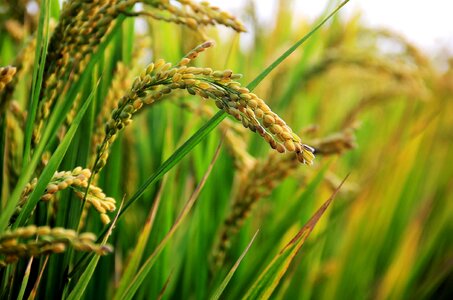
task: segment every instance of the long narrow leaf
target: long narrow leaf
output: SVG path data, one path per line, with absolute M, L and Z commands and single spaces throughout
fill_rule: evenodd
M 138 199 L 146 190 L 149 186 L 157 182 L 183 158 L 211 132 L 227 115 L 222 111 L 220 111 L 214 116 L 202 127 L 188 140 L 171 155 L 170 158 L 165 161 L 152 176 L 148 178 L 146 182 L 142 185 L 126 204 L 124 209 L 120 216 L 126 211 L 128 207 Z
M 249 290 L 244 299 L 267 299 L 270 297 L 289 267 L 294 258 L 299 251 L 319 220 L 333 200 L 348 176 L 347 175 L 329 198 L 316 212 L 311 218 L 294 237 L 274 258 L 271 262 L 261 274 Z
M 74 300 L 82 298 L 88 285 L 92 279 L 95 270 L 98 262 L 100 258 L 100 255 L 95 255 L 93 259 L 90 262 L 88 266 L 78 280 L 75 286 L 68 296 L 66 300 Z M 107 233 L 103 239 L 102 244 L 105 245 L 113 230 L 118 220 L 119 214 L 121 211 L 125 200 L 123 200 L 114 219 L 110 225 Z
M 165 181 L 164 179 L 161 185 L 153 203 L 152 207 L 145 224 L 138 238 L 138 241 L 131 255 L 131 258 L 127 266 L 122 275 L 116 294 L 123 294 L 132 279 L 137 271 L 148 241 L 149 236 L 153 226 L 161 200 L 162 194 L 165 185 Z
M 221 143 L 220 143 L 208 168 L 205 174 L 198 185 L 193 193 L 190 198 L 185 205 L 180 214 L 169 231 L 153 252 L 148 258 L 143 265 L 132 281 L 129 285 L 128 288 L 124 294 L 116 294 L 114 300 L 121 299 L 132 299 L 132 298 L 151 270 L 159 255 L 163 250 L 167 243 L 181 225 L 185 219 L 198 198 L 199 195 L 211 172 L 220 152 Z
M 37 34 L 36 36 L 37 42 L 36 41 L 35 59 L 33 69 L 33 75 L 32 88 L 28 111 L 25 130 L 23 161 L 23 169 L 27 167 L 27 164 L 30 159 L 31 141 L 32 139 L 33 125 L 35 121 L 36 113 L 38 106 L 43 79 L 44 66 L 46 59 L 49 40 L 49 25 L 51 6 L 50 0 L 44 0 L 41 4 L 40 15 Z
M 228 284 L 236 271 L 240 264 L 252 245 L 258 234 L 259 230 L 258 229 L 247 246 L 241 255 L 235 263 L 224 279 L 220 285 L 216 290 L 211 298 L 211 300 L 215 300 L 219 299 Z
M 19 293 L 17 297 L 18 300 L 22 300 L 24 296 L 26 288 L 28 284 L 29 280 L 31 267 L 34 259 L 32 256 L 27 264 L 27 266 L 24 275 L 22 279 L 21 287 Z

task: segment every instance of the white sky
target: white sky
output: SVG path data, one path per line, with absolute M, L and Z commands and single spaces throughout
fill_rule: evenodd
M 426 50 L 437 52 L 442 49 L 449 49 L 449 53 L 453 53 L 453 0 L 351 0 L 341 11 L 342 15 L 349 16 L 358 11 L 362 11 L 362 22 L 367 25 L 389 28 L 404 35 L 412 42 Z M 312 19 L 317 17 L 323 10 L 329 0 L 294 0 L 294 10 L 296 14 Z M 277 0 L 254 0 L 260 16 L 263 20 L 271 20 L 276 8 Z M 245 2 L 240 0 L 209 0 L 210 3 L 233 13 L 237 13 Z

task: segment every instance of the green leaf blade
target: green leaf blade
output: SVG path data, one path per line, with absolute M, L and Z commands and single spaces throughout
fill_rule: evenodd
M 293 238 L 274 258 L 260 275 L 258 278 L 249 290 L 244 298 L 248 300 L 253 299 L 269 299 L 272 294 L 289 267 L 291 263 L 316 225 L 331 203 L 347 178 L 347 176 L 336 189 L 333 193 L 315 213 L 311 218 Z

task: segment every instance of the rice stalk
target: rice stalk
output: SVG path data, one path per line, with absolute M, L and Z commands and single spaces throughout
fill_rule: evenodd
M 117 109 L 112 112 L 110 120 L 106 123 L 104 140 L 98 147 L 97 156 L 93 170 L 96 174 L 105 166 L 109 153 L 109 148 L 115 139 L 119 131 L 132 122 L 132 116 L 146 104 L 153 104 L 164 96 L 178 89 L 187 90 L 190 94 L 199 96 L 204 99 L 213 99 L 218 107 L 226 112 L 252 131 L 260 134 L 271 147 L 281 153 L 288 151 L 296 153 L 297 158 L 301 163 L 312 164 L 314 157 L 312 148 L 302 143 L 300 139 L 285 122 L 266 105 L 264 101 L 234 80 L 240 78 L 240 74 L 234 74 L 231 70 L 215 71 L 209 68 L 187 67 L 188 63 L 208 48 L 212 46 L 213 42 L 205 42 L 190 52 L 175 66 L 160 59 L 156 63 L 152 63 L 135 79 L 129 92 L 120 99 Z
M 344 153 L 346 151 L 353 149 L 357 147 L 352 129 L 348 128 L 340 132 L 332 134 L 324 138 L 311 141 L 316 154 L 324 156 L 340 154 Z
M 38 227 L 34 225 L 30 225 L 26 227 L 21 227 L 14 230 L 8 230 L 0 234 L 0 268 L 16 262 L 21 258 L 30 257 L 35 257 L 55 253 L 61 253 L 67 250 L 68 245 L 78 251 L 93 252 L 99 255 L 105 255 L 113 251 L 110 245 L 99 245 L 95 243 L 97 237 L 92 233 L 88 232 L 79 234 L 73 230 L 58 227 L 54 228 L 47 226 Z
M 34 57 L 34 52 L 36 44 L 36 40 L 32 38 L 27 40 L 23 48 L 22 48 L 14 59 L 13 64 L 16 69 L 16 73 L 12 80 L 8 85 L 4 86 L 3 92 L 0 88 L 0 114 L 7 109 L 9 104 L 13 101 L 12 97 L 19 79 L 24 79 L 24 74 L 28 73 L 32 65 Z
M 9 191 L 3 190 L 2 193 L 2 197 L 6 197 L 3 199 L 7 199 L 10 190 L 14 189 L 15 186 L 20 175 L 20 171 L 22 162 L 22 158 L 21 154 L 22 152 L 20 147 L 22 134 L 21 130 L 22 126 L 21 122 L 24 122 L 23 115 L 17 110 L 17 115 L 10 113 L 6 113 L 6 118 L 5 139 L 6 141 L 4 149 L 5 165 L 3 171 L 7 174 L 4 179 L 8 181 L 3 183 L 5 187 L 9 187 Z
M 48 202 L 56 199 L 56 193 L 71 187 L 78 198 L 84 199 L 85 190 L 88 188 L 88 193 L 86 199 L 87 203 L 94 207 L 99 214 L 101 221 L 105 224 L 110 223 L 110 219 L 107 213 L 116 210 L 116 203 L 114 199 L 105 195 L 100 188 L 92 184 L 88 185 L 89 178 L 91 177 L 91 171 L 88 169 L 82 169 L 80 166 L 71 171 L 66 171 L 56 172 L 46 187 L 45 192 L 40 198 L 41 201 Z M 29 196 L 33 191 L 39 179 L 35 178 L 29 183 L 28 183 L 23 191 L 13 219 L 20 214 L 21 209 L 26 203 Z
M 0 93 L 4 89 L 6 85 L 12 81 L 17 69 L 13 66 L 7 66 L 3 67 L 0 67 Z
M 130 71 L 128 67 L 124 63 L 120 62 L 117 65 L 114 77 L 111 84 L 100 111 L 97 116 L 96 121 L 95 131 L 92 137 L 92 144 L 91 142 L 93 156 L 96 151 L 96 145 L 99 145 L 103 140 L 105 136 L 105 131 L 103 126 L 110 116 L 110 112 L 118 106 L 118 102 L 122 95 L 126 92 L 129 87 L 131 83 L 129 76 Z

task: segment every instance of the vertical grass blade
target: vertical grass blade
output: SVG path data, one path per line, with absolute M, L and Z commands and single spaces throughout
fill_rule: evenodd
M 227 114 L 221 111 L 214 116 L 204 125 L 188 140 L 171 155 L 170 158 L 165 161 L 152 176 L 148 178 L 145 182 L 130 199 L 125 206 L 124 209 L 120 215 L 124 214 L 131 204 L 133 204 L 146 190 L 149 186 L 155 183 L 159 180 L 180 161 L 197 145 L 225 118 Z
M 122 275 L 118 288 L 115 293 L 118 294 L 123 294 L 126 290 L 129 283 L 132 279 L 139 268 L 139 264 L 142 258 L 154 223 L 161 199 L 162 194 L 165 184 L 165 180 L 164 180 L 154 201 L 151 210 L 141 233 L 138 238 L 138 241 L 134 249 L 129 262 L 127 266 Z
M 254 235 L 249 243 L 241 255 L 235 263 L 222 282 L 211 297 L 210 299 L 213 300 L 218 300 L 233 276 L 240 264 L 252 245 L 258 234 L 259 230 L 254 234 Z
M 24 145 L 23 162 L 23 171 L 26 167 L 30 159 L 31 143 L 33 130 L 33 126 L 36 116 L 43 79 L 44 67 L 46 61 L 47 51 L 49 40 L 49 25 L 51 6 L 51 2 L 48 0 L 43 0 L 41 4 L 39 21 L 38 26 L 38 30 L 36 36 L 37 41 L 36 44 L 35 59 L 33 69 L 33 74 L 32 89 L 28 109 L 25 131 Z
M 31 257 L 27 265 L 24 276 L 23 276 L 21 285 L 18 296 L 17 297 L 18 300 L 22 300 L 24 296 L 26 288 L 28 284 L 30 275 L 31 266 L 35 258 Z
M 45 270 L 49 259 L 49 255 L 47 255 L 44 260 L 44 261 L 41 266 L 38 276 L 32 290 L 29 295 L 28 300 L 34 300 L 36 297 L 38 293 L 39 285 L 40 283 Z
M 98 262 L 100 258 L 100 255 L 95 255 L 93 259 L 90 262 L 88 266 L 82 274 L 78 280 L 72 291 L 68 294 L 67 300 L 77 300 L 82 298 L 89 283 L 90 283 Z M 118 220 L 119 214 L 120 213 L 124 203 L 124 201 L 122 201 L 117 213 L 114 219 L 109 227 L 107 234 L 103 238 L 102 244 L 105 245 L 112 232 L 112 231 L 116 224 Z
M 142 267 L 133 279 L 126 290 L 125 294 L 116 294 L 114 300 L 123 299 L 132 299 L 135 294 L 142 283 L 149 273 L 157 259 L 159 255 L 162 251 L 169 240 L 180 226 L 185 219 L 198 198 L 199 195 L 211 172 L 214 165 L 219 155 L 220 151 L 221 143 L 220 143 L 208 168 L 205 174 L 187 202 L 182 210 L 180 214 L 169 231 L 164 238 L 159 244 L 154 251 L 148 258 L 145 262 Z

